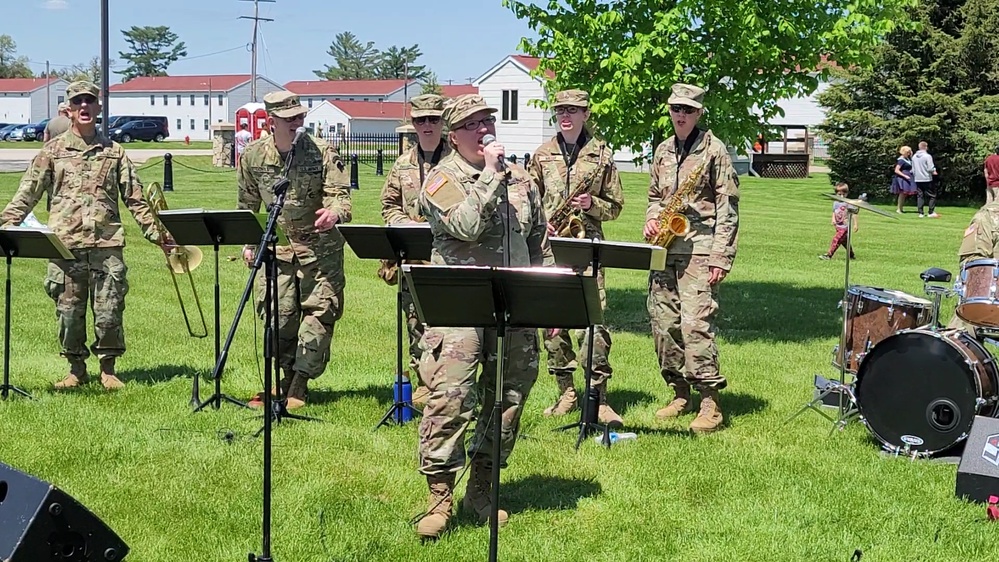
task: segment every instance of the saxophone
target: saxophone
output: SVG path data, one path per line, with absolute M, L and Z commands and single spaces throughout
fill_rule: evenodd
M 607 167 L 603 165 L 602 152 L 598 165 L 590 175 L 582 179 L 574 190 L 566 197 L 548 219 L 554 228 L 558 237 L 564 237 L 582 239 L 586 237 L 585 229 L 580 210 L 572 207 L 570 200 L 587 192 L 596 174 L 605 172 Z
M 656 219 L 659 227 L 659 233 L 645 240 L 650 244 L 666 248 L 670 246 L 677 236 L 684 236 L 690 231 L 689 219 L 681 211 L 687 206 L 689 197 L 693 194 L 694 189 L 699 185 L 708 163 L 708 154 L 706 150 L 704 157 L 700 163 L 692 169 L 684 181 L 677 189 Z

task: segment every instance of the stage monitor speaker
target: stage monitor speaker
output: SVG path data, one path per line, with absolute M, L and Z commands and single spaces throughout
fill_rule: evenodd
M 967 498 L 976 502 L 986 503 L 991 495 L 999 496 L 999 419 L 981 416 L 975 416 L 969 436 L 966 441 L 957 472 L 955 493 L 958 497 Z
M 0 562 L 44 562 L 55 561 L 78 562 L 115 562 L 123 560 L 129 551 L 128 546 L 96 516 L 74 499 L 54 486 L 25 474 L 0 462 Z

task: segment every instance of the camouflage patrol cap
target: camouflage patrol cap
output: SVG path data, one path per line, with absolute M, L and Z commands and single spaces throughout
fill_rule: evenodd
M 570 89 L 557 92 L 555 95 L 555 102 L 552 107 L 567 106 L 574 106 L 584 108 L 588 107 L 589 94 L 586 91 L 578 89 Z
M 677 83 L 672 86 L 672 94 L 668 100 L 669 105 L 676 104 L 690 106 L 698 109 L 703 108 L 703 99 L 705 94 L 705 90 L 697 86 L 687 84 Z
M 410 99 L 411 110 L 410 114 L 412 118 L 427 116 L 434 116 L 439 117 L 443 114 L 444 108 L 444 97 L 434 94 L 424 94 Z
M 75 81 L 67 86 L 66 91 L 66 95 L 67 99 L 71 99 L 79 95 L 85 94 L 89 94 L 95 97 L 99 97 L 99 90 L 96 85 L 89 81 Z
M 265 108 L 268 114 L 281 118 L 289 118 L 308 113 L 308 109 L 301 105 L 299 96 L 289 91 L 283 90 L 269 93 L 264 96 Z
M 485 110 L 491 113 L 496 113 L 497 109 L 489 107 L 481 96 L 477 94 L 463 94 L 454 98 L 447 103 L 443 112 L 443 117 L 449 129 L 453 129 L 455 125 L 468 118 L 477 112 Z

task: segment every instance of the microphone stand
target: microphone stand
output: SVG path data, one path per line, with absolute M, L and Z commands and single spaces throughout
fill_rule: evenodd
M 505 341 L 506 337 L 506 326 L 509 320 L 509 313 L 505 311 L 497 329 L 497 349 L 498 353 L 495 380 L 494 399 L 493 410 L 491 415 L 493 422 L 493 432 L 491 478 L 491 501 L 489 555 L 489 562 L 496 562 L 498 554 L 498 540 L 499 524 L 498 520 L 501 453 L 503 384 L 504 380 L 506 349 Z M 505 204 L 505 215 L 503 239 L 503 268 L 510 268 L 510 240 L 511 218 L 508 188 L 508 171 L 501 155 L 500 158 L 500 173 L 505 176 L 502 182 L 502 197 L 501 202 Z

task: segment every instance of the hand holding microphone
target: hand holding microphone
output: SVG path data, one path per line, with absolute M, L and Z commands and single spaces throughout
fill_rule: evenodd
M 501 144 L 497 142 L 494 135 L 488 134 L 482 138 L 483 149 L 483 153 L 485 160 L 485 169 L 496 173 L 500 173 L 506 169 L 505 159 L 505 147 Z

